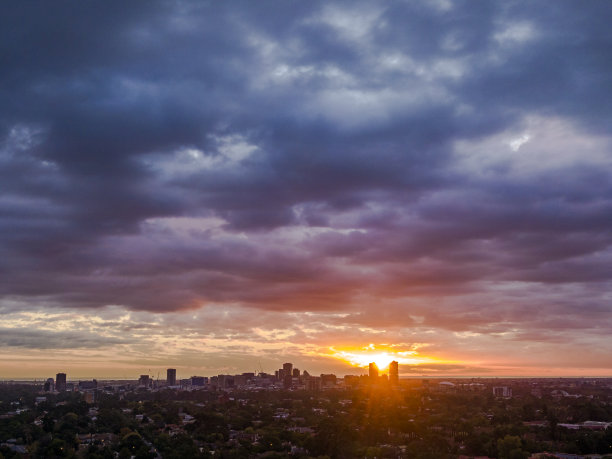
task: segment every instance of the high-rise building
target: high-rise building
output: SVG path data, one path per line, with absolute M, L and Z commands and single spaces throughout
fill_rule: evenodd
M 298 368 L 294 368 L 293 371 L 292 375 L 295 379 L 296 377 L 299 378 L 300 376 L 300 370 Z
M 138 382 L 139 386 L 148 387 L 150 386 L 150 376 L 148 375 L 140 375 Z
M 332 387 L 336 386 L 337 382 L 337 378 L 335 374 L 321 374 L 320 377 L 321 386 L 324 387 Z
M 369 375 L 370 379 L 375 380 L 377 380 L 379 375 L 379 371 L 377 366 L 375 362 L 373 362 L 369 364 Z
M 53 378 L 48 378 L 45 383 L 44 386 L 44 391 L 47 392 L 53 392 L 55 387 L 55 384 Z
M 227 388 L 234 387 L 235 383 L 235 379 L 234 376 L 230 375 L 219 375 L 217 376 L 218 386 L 220 388 Z
M 167 369 L 167 385 L 170 386 L 175 386 L 176 384 L 176 369 Z
M 319 377 L 309 376 L 305 379 L 305 384 L 306 390 L 315 391 L 317 391 L 321 389 L 321 380 Z
M 202 387 L 206 385 L 208 381 L 208 377 L 198 376 L 192 376 L 191 379 L 191 385 L 192 387 L 196 386 L 198 387 Z M 218 379 L 217 377 L 217 381 L 218 383 Z
M 389 381 L 391 384 L 396 386 L 399 385 L 399 369 L 398 362 L 396 361 L 392 361 L 389 365 Z
M 289 375 L 290 376 L 292 375 L 293 365 L 292 363 L 284 363 L 283 366 L 284 374 L 285 376 Z
M 56 380 L 55 387 L 58 392 L 65 391 L 66 389 L 66 374 L 64 373 L 59 373 L 57 374 L 56 375 Z

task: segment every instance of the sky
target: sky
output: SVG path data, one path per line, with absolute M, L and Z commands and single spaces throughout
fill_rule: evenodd
M 49 377 L 62 370 L 70 377 L 135 377 L 176 368 L 179 377 L 260 371 L 272 372 L 287 361 L 311 373 L 362 374 L 368 361 L 399 361 L 401 376 L 612 376 L 612 30 L 610 1 L 296 1 L 169 1 L 3 2 L 0 13 L 0 378 Z

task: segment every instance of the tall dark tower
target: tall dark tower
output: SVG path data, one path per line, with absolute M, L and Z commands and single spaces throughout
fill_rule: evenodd
M 396 361 L 392 361 L 389 365 L 389 380 L 390 384 L 395 386 L 399 385 L 399 373 L 398 362 Z
M 369 364 L 369 376 L 371 380 L 375 381 L 378 379 L 379 375 L 379 370 L 375 362 L 373 362 Z
M 56 375 L 56 380 L 55 387 L 58 392 L 65 391 L 66 389 L 66 374 L 64 373 L 59 373 L 57 374 Z
M 176 384 L 176 369 L 167 369 L 167 385 L 170 386 L 175 386 Z
M 287 376 L 287 375 L 292 376 L 293 364 L 291 363 L 284 363 L 283 365 L 284 375 Z

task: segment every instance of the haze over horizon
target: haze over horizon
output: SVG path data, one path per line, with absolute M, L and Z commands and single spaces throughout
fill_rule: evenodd
M 12 2 L 0 7 L 0 379 L 67 373 L 69 377 L 134 375 L 174 368 L 182 375 L 272 371 L 286 361 L 309 373 L 357 374 L 368 361 L 400 361 L 400 375 L 549 376 L 612 376 L 612 35 L 610 2 L 446 1 L 259 1 L 202 2 L 161 0 L 148 2 Z

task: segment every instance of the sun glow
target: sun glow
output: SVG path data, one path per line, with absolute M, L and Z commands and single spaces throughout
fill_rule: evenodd
M 373 362 L 377 365 L 378 369 L 383 370 L 389 366 L 390 362 L 397 359 L 395 356 L 386 352 L 367 354 L 363 355 L 347 352 L 340 352 L 339 355 L 351 363 L 358 366 L 363 367 L 367 366 L 369 363 Z
M 400 364 L 409 365 L 415 365 L 434 362 L 440 362 L 435 359 L 419 355 L 417 350 L 413 349 L 405 351 L 399 351 L 390 346 L 377 346 L 371 344 L 362 348 L 352 349 L 343 349 L 331 348 L 331 355 L 354 366 L 361 367 L 367 367 L 369 363 L 374 362 L 380 370 L 385 370 L 392 361 L 396 361 Z

